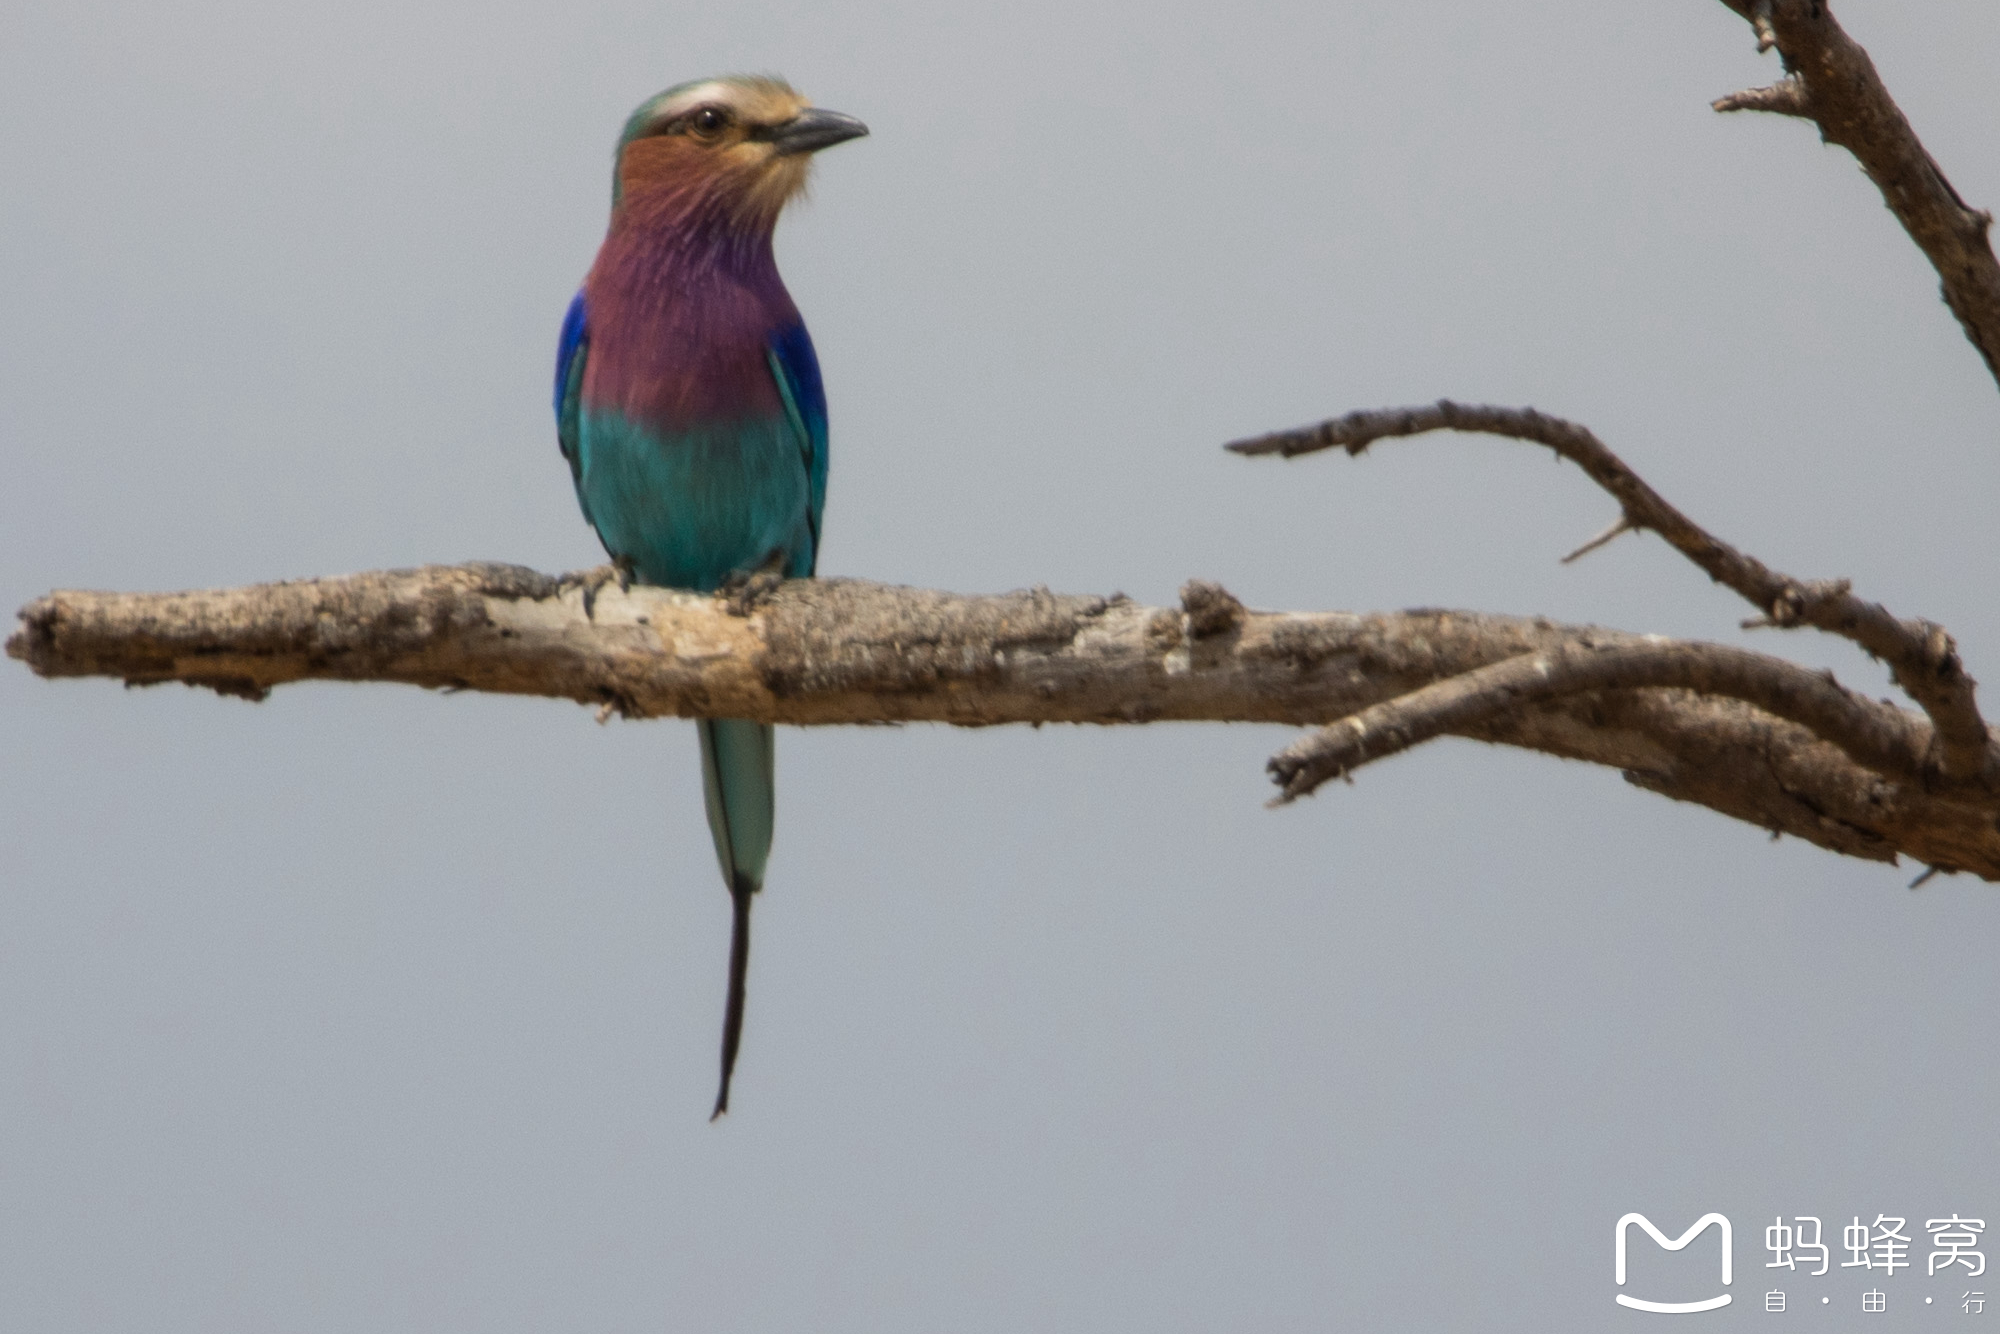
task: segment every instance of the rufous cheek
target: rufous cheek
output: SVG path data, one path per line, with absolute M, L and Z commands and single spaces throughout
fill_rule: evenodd
M 636 192 L 650 185 L 684 183 L 693 176 L 709 174 L 713 169 L 707 149 L 680 135 L 660 135 L 638 139 L 627 145 L 620 158 L 619 171 L 621 187 L 628 192 Z

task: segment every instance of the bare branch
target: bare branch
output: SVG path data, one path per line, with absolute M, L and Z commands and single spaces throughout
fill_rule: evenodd
M 1823 141 L 1848 148 L 1880 190 L 1886 203 L 1941 276 L 1943 297 L 1996 380 L 2000 383 L 2000 268 L 1990 244 L 1991 213 L 1970 208 L 1957 193 L 1890 96 L 1866 52 L 1841 29 L 1825 0 L 1722 0 L 1758 30 L 1760 51 L 1774 43 L 1791 78 L 1767 91 L 1782 101 L 1775 89 L 1795 85 L 1799 109 L 1784 105 L 1754 107 L 1806 116 L 1818 123 Z M 1732 101 L 1755 94 L 1739 94 L 1716 102 L 1716 110 L 1738 110 Z
M 1894 679 L 1932 719 L 1937 734 L 1930 766 L 1940 782 L 2000 788 L 2000 753 L 1976 707 L 1974 681 L 1965 671 L 1950 635 L 1928 620 L 1900 620 L 1881 605 L 1854 597 L 1846 580 L 1803 582 L 1775 571 L 1706 532 L 1661 497 L 1585 427 L 1532 409 L 1439 402 L 1423 406 L 1359 411 L 1312 426 L 1231 443 L 1229 450 L 1248 455 L 1278 454 L 1284 458 L 1337 446 L 1356 456 L 1377 440 L 1447 429 L 1509 437 L 1542 444 L 1575 463 L 1620 503 L 1625 524 L 1656 532 L 1701 569 L 1764 611 L 1770 624 L 1783 627 L 1809 625 L 1851 640 L 1889 665 Z
M 1288 801 L 1310 792 L 1322 783 L 1446 733 L 1457 733 L 1533 704 L 1588 692 L 1649 687 L 1676 687 L 1746 701 L 1771 714 L 1804 725 L 1871 770 L 1902 781 L 1915 779 L 1929 738 L 1927 730 L 1911 716 L 1848 692 L 1831 678 L 1763 655 L 1723 645 L 1654 639 L 1606 644 L 1581 637 L 1551 648 L 1500 661 L 1383 702 L 1315 732 L 1274 757 L 1268 765 Z
M 156 594 L 56 592 L 26 607 L 7 651 L 46 677 L 108 675 L 135 685 L 177 680 L 255 699 L 291 680 L 385 681 L 572 699 L 632 717 L 705 714 L 802 725 L 930 720 L 958 724 L 1223 720 L 1322 725 L 1523 655 L 1616 652 L 1669 642 L 1533 619 L 1444 611 L 1384 614 L 1252 612 L 1216 585 L 1189 585 L 1178 608 L 1034 590 L 981 598 L 839 580 L 791 581 L 772 589 L 712 598 L 495 564 L 385 572 L 207 592 Z M 1728 696 L 1684 689 L 1614 688 L 1525 700 L 1512 709 L 1468 718 L 1453 734 L 1613 767 L 1639 786 L 1852 856 L 1892 862 L 1900 855 L 2000 881 L 2000 803 L 1991 794 L 1930 789 L 1857 762 L 1843 744 L 1893 772 L 1927 752 L 1929 725 L 1894 708 L 1840 694 L 1821 715 L 1771 698 L 1811 727 Z M 1822 679 L 1777 660 L 1742 654 L 1787 688 L 1822 693 Z

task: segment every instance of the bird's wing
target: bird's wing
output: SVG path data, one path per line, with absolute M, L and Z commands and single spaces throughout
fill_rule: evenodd
M 815 566 L 828 473 L 828 434 L 827 411 L 822 380 L 814 346 L 802 322 L 774 336 L 767 347 L 767 356 L 799 444 L 809 486 L 809 520 Z
M 554 384 L 554 408 L 557 421 L 559 447 L 569 466 L 586 519 L 595 525 L 582 489 L 582 460 L 580 444 L 581 395 L 589 340 L 584 294 L 580 289 L 568 309 L 561 328 Z

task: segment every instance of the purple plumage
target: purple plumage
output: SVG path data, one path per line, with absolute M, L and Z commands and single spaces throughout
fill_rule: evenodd
M 585 410 L 610 411 L 669 433 L 702 423 L 782 414 L 783 403 L 766 354 L 772 339 L 801 320 L 776 268 L 770 223 L 725 209 L 690 191 L 629 191 L 584 286 L 593 346 L 581 390 Z
M 766 79 L 725 79 L 680 86 L 649 101 L 633 115 L 620 142 L 610 231 L 563 327 L 555 384 L 558 431 L 582 507 L 616 563 L 645 583 L 706 591 L 749 573 L 808 576 L 815 568 L 827 470 L 826 410 L 813 346 L 776 268 L 771 236 L 782 205 L 803 187 L 810 152 L 866 132 L 853 118 L 813 109 L 781 82 Z M 762 887 L 775 810 L 773 730 L 743 720 L 705 719 L 699 725 L 707 815 L 732 907 L 733 924 L 717 1115 L 726 1110 L 743 1018 L 750 900 Z

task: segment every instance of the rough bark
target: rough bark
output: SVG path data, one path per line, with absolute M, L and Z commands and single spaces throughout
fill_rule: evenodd
M 1532 654 L 1629 654 L 1650 662 L 1669 641 L 1534 619 L 1434 610 L 1373 614 L 1248 611 L 1215 585 L 1190 585 L 1179 608 L 1036 590 L 978 597 L 841 580 L 794 581 L 750 597 L 707 597 L 479 563 L 208 591 L 158 594 L 56 592 L 26 607 L 7 651 L 46 677 L 104 675 L 140 685 L 177 680 L 252 699 L 299 679 L 389 682 L 569 698 L 634 717 L 720 715 L 791 724 L 1223 721 L 1329 724 L 1452 678 Z M 1611 766 L 1642 787 L 1846 854 L 1890 862 L 1901 856 L 2000 880 L 2000 805 L 1981 792 L 1942 792 L 1876 771 L 1802 724 L 1726 693 L 1615 684 L 1616 675 L 1458 720 L 1443 732 Z M 1911 767 L 1928 749 L 1930 725 L 1922 716 L 1840 691 L 1820 675 L 1779 660 L 1712 645 L 1678 644 L 1692 663 L 1716 653 L 1741 656 L 1778 687 L 1764 702 L 1785 709 L 1784 691 L 1798 691 L 1878 732 L 1885 767 Z

